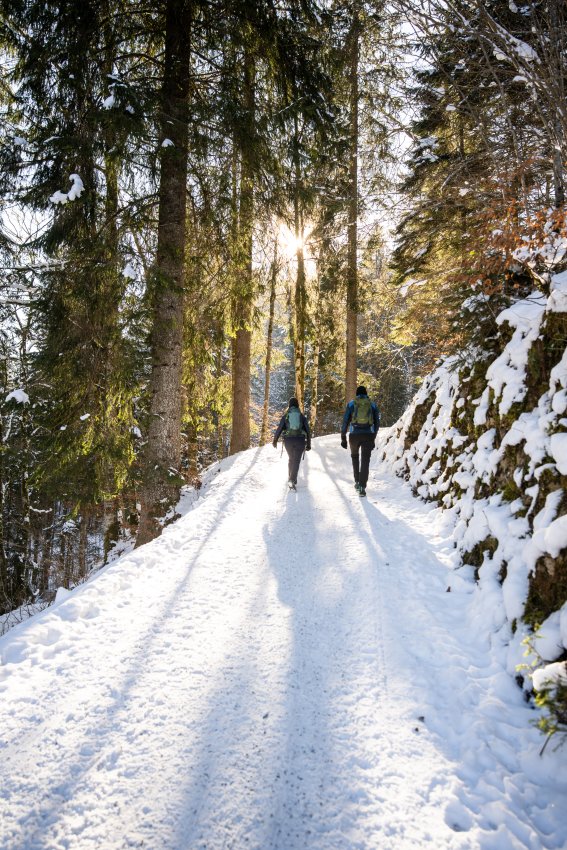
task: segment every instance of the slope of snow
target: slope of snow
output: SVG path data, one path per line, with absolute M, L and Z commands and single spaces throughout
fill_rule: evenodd
M 475 547 L 483 546 L 482 561 L 478 566 L 478 601 L 502 646 L 507 645 L 505 664 L 512 675 L 525 660 L 525 640 L 530 639 L 535 651 L 530 657 L 534 664 L 563 661 L 567 652 L 567 601 L 539 620 L 540 630 L 535 634 L 524 618 L 532 579 L 543 556 L 561 558 L 567 549 L 567 517 L 564 506 L 567 447 L 567 348 L 553 352 L 558 361 L 548 372 L 530 376 L 541 394 L 536 403 L 528 397 L 528 367 L 535 340 L 546 339 L 546 321 L 552 313 L 567 311 L 567 302 L 554 297 L 566 283 L 563 273 L 552 277 L 550 298 L 537 293 L 512 305 L 496 318 L 499 325 L 508 324 L 512 334 L 496 359 L 483 361 L 477 352 L 470 352 L 470 366 L 455 357 L 443 359 L 433 373 L 427 376 L 413 401 L 390 434 L 383 453 L 385 468 L 405 478 L 419 496 L 442 503 L 455 526 L 454 543 L 464 560 L 474 564 Z M 478 399 L 470 396 L 471 365 L 485 368 L 485 387 Z M 408 439 L 414 416 L 423 405 L 428 415 L 419 419 L 419 432 Z M 526 686 L 547 679 L 544 670 L 534 679 L 525 673 Z M 510 413 L 513 404 L 519 405 L 514 415 L 498 420 L 499 416 Z M 472 406 L 474 429 L 467 420 Z
M 285 490 L 286 462 L 270 447 L 244 452 L 208 471 L 200 496 L 183 518 L 165 530 L 162 538 L 118 560 L 48 609 L 0 639 L 0 846 L 5 850 L 120 850 L 136 846 L 158 850 L 432 850 L 501 850 L 563 848 L 567 841 L 567 767 L 560 751 L 538 755 L 543 739 L 531 723 L 535 716 L 494 651 L 472 581 L 453 567 L 454 551 L 439 512 L 413 498 L 401 481 L 374 468 L 365 501 L 352 488 L 349 456 L 335 436 L 316 440 L 301 469 L 297 494 Z

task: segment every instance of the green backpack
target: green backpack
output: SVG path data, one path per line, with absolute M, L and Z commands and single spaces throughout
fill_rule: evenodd
M 285 434 L 288 436 L 297 436 L 303 433 L 301 418 L 301 413 L 297 407 L 290 407 L 286 413 L 286 429 Z
M 369 398 L 365 396 L 354 398 L 354 408 L 352 418 L 352 423 L 355 425 L 367 427 L 373 425 L 374 420 L 371 402 Z

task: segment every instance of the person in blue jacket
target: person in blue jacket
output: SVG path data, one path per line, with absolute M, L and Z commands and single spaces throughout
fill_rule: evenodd
M 347 404 L 343 419 L 341 431 L 341 446 L 347 450 L 347 441 L 346 437 L 348 429 L 355 488 L 361 496 L 366 496 L 366 487 L 368 479 L 371 453 L 375 447 L 375 442 L 380 422 L 380 415 L 377 405 L 369 399 L 365 386 L 359 386 L 356 391 L 356 397 Z
M 311 449 L 311 436 L 308 421 L 300 410 L 297 398 L 292 397 L 289 401 L 287 410 L 282 417 L 274 435 L 273 444 L 276 449 L 279 437 L 283 434 L 284 445 L 288 456 L 288 485 L 290 489 L 296 490 L 298 472 L 303 453 Z

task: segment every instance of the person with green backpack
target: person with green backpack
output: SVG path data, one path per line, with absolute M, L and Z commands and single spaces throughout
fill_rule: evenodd
M 290 489 L 296 490 L 299 467 L 304 452 L 311 450 L 311 438 L 308 421 L 300 410 L 297 398 L 292 397 L 289 401 L 287 410 L 282 417 L 274 436 L 273 445 L 276 449 L 279 437 L 283 434 L 283 441 L 288 457 L 288 485 Z
M 349 433 L 349 439 L 355 487 L 360 496 L 366 496 L 366 487 L 368 479 L 371 453 L 375 447 L 375 442 L 380 422 L 380 415 L 377 405 L 369 399 L 365 386 L 359 386 L 356 391 L 356 397 L 347 404 L 341 428 L 341 446 L 347 450 L 347 429 Z

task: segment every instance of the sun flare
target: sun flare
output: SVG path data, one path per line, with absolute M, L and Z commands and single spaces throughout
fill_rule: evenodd
M 298 251 L 305 246 L 305 234 L 299 237 L 285 225 L 281 224 L 279 230 L 278 239 L 279 245 L 284 255 L 290 259 L 296 256 Z

